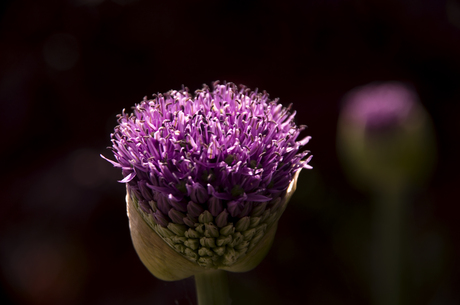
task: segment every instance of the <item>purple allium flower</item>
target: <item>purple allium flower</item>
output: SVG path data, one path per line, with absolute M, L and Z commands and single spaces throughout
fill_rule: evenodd
M 256 246 L 270 226 L 278 219 L 287 201 L 285 194 L 296 173 L 303 168 L 311 168 L 308 163 L 312 156 L 306 158 L 308 151 L 298 152 L 309 141 L 310 137 L 295 141 L 305 126 L 297 127 L 293 121 L 295 113 L 277 103 L 277 99 L 271 101 L 266 92 L 258 93 L 242 86 L 238 87 L 232 83 L 220 84 L 215 81 L 213 90 L 206 86 L 191 95 L 187 88 L 156 95 L 150 100 L 146 98 L 135 106 L 132 114 L 121 113 L 118 117 L 118 125 L 112 135 L 113 149 L 116 161 L 106 160 L 122 170 L 128 193 L 146 222 L 174 249 L 190 260 L 206 267 L 230 266 Z
M 375 83 L 360 87 L 348 93 L 344 101 L 343 115 L 347 117 L 353 124 L 359 124 L 363 126 L 370 132 L 388 131 L 400 128 L 404 124 L 405 124 L 414 110 L 418 101 L 416 94 L 406 86 L 401 83 L 395 82 L 387 83 Z
M 434 137 L 434 133 L 430 117 L 420 102 L 416 93 L 411 87 L 399 82 L 376 82 L 351 90 L 345 97 L 342 111 L 339 118 L 337 140 L 339 154 L 347 173 L 352 181 L 360 188 L 376 190 L 400 189 L 409 185 L 416 185 L 426 177 L 433 163 L 436 147 Z

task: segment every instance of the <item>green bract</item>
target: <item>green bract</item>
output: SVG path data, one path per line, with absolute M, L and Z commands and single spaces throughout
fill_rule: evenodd
M 235 272 L 243 272 L 251 270 L 259 264 L 265 256 L 270 248 L 274 238 L 279 219 L 296 188 L 299 171 L 298 171 L 285 193 L 274 208 L 263 211 L 255 208 L 250 215 L 242 218 L 236 224 L 230 223 L 222 228 L 218 229 L 211 214 L 206 210 L 199 216 L 199 220 L 195 225 L 194 229 L 172 223 L 166 228 L 156 224 L 153 218 L 142 210 L 137 203 L 137 199 L 127 194 L 126 198 L 131 234 L 134 246 L 141 260 L 151 273 L 158 278 L 167 281 L 179 280 L 212 269 L 218 269 Z

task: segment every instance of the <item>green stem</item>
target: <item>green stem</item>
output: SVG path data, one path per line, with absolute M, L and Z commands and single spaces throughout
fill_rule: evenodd
M 398 190 L 383 192 L 376 194 L 374 209 L 374 227 L 372 263 L 373 267 L 373 289 L 374 293 L 373 302 L 374 305 L 399 305 L 402 303 L 401 286 L 401 269 L 403 238 L 405 232 L 404 228 L 404 221 L 405 199 L 402 191 Z
M 226 305 L 230 304 L 230 301 L 228 285 L 227 272 L 222 270 L 208 270 L 208 271 L 201 273 L 195 275 L 195 280 L 198 302 L 199 305 Z

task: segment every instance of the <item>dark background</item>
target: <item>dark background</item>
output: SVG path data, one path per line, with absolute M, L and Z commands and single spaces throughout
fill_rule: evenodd
M 439 0 L 204 1 L 90 0 L 2 0 L 0 27 L 0 123 L 1 137 L 0 276 L 2 304 L 195 304 L 193 279 L 167 283 L 156 279 L 141 264 L 131 244 L 124 202 L 125 187 L 117 182 L 122 174 L 98 156 L 101 152 L 111 159 L 109 135 L 116 123 L 115 115 L 154 93 L 181 88 L 182 83 L 193 91 L 218 79 L 265 90 L 285 104 L 294 103 L 298 123 L 310 126 L 305 132 L 314 138 L 308 145 L 313 154 L 313 170 L 301 172 L 298 190 L 281 220 L 273 247 L 265 260 L 252 272 L 230 275 L 230 288 L 234 304 L 370 304 L 372 299 L 369 284 L 370 205 L 368 195 L 355 190 L 346 180 L 336 156 L 335 137 L 341 97 L 352 88 L 374 81 L 400 80 L 413 85 L 434 122 L 438 144 L 438 162 L 432 177 L 407 206 L 408 233 L 410 242 L 404 261 L 404 290 L 409 304 L 460 304 L 459 236 L 460 232 L 458 189 L 460 119 L 460 2 Z

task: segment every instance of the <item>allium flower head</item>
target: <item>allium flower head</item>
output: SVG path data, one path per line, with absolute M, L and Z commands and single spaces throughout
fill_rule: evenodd
M 298 134 L 306 127 L 294 125 L 295 112 L 290 113 L 290 107 L 284 108 L 275 100 L 271 101 L 266 92 L 258 93 L 242 86 L 238 87 L 231 83 L 223 84 L 215 82 L 212 90 L 206 85 L 192 96 L 187 88 L 156 95 L 151 99 L 146 98 L 134 107 L 131 114 L 122 113 L 118 118 L 118 125 L 112 135 L 113 149 L 116 161 L 107 160 L 121 169 L 124 177 L 120 182 L 127 184 L 128 196 L 146 223 L 173 249 L 192 262 L 206 268 L 219 268 L 228 270 L 252 250 L 276 223 L 288 200 L 286 192 L 301 168 L 310 168 L 308 151 L 298 152 L 309 141 L 310 136 L 297 141 Z

